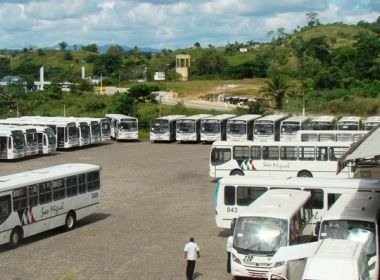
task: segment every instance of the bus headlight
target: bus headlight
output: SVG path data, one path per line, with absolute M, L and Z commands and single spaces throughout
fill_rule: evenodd
M 284 262 L 276 262 L 275 264 L 274 262 L 273 268 L 279 267 L 284 265 L 286 263 Z
M 239 264 L 241 264 L 241 260 L 240 262 L 239 258 L 237 258 L 233 253 L 232 256 L 233 261 Z

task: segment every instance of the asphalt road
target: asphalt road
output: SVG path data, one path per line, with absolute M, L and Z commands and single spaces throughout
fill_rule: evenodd
M 20 247 L 13 250 L 4 245 L 0 246 L 0 279 L 21 280 L 28 279 L 57 279 L 61 280 L 82 279 L 185 279 L 185 264 L 183 258 L 183 248 L 189 237 L 193 236 L 200 247 L 201 257 L 196 266 L 195 279 L 233 279 L 226 271 L 226 262 L 225 241 L 229 231 L 221 231 L 214 224 L 213 196 L 215 183 L 208 176 L 208 159 L 210 146 L 203 144 L 154 143 L 146 142 L 110 142 L 99 146 L 57 153 L 53 155 L 14 162 L 0 162 L 0 176 L 64 163 L 77 162 L 96 164 L 101 166 L 102 195 L 101 204 L 98 212 L 79 222 L 74 230 L 67 232 L 56 229 L 25 239 Z

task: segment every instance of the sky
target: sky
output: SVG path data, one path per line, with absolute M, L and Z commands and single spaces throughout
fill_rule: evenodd
M 380 15 L 380 0 L 192 0 L 67 0 L 0 0 L 0 49 L 44 48 L 54 46 L 63 41 L 70 45 L 84 45 L 95 44 L 99 46 L 109 44 L 142 48 L 149 47 L 159 49 L 169 49 L 173 50 L 191 47 L 197 42 L 203 47 L 214 46 L 224 46 L 229 43 L 250 41 L 267 42 L 271 39 L 269 35 L 272 30 L 275 36 L 279 27 L 290 33 L 298 27 L 307 25 L 307 13 L 313 12 L 317 13 L 317 17 L 322 24 L 338 22 L 349 24 L 356 24 L 360 21 L 375 22 Z

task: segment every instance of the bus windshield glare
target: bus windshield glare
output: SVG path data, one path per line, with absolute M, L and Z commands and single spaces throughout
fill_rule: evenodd
M 188 120 L 180 120 L 182 121 L 177 121 L 177 128 L 178 126 L 177 132 L 187 133 L 191 133 L 195 132 L 195 125 L 194 121 Z
M 236 233 L 233 243 L 234 248 L 247 251 L 251 253 L 272 255 L 282 246 L 286 246 L 287 242 L 288 222 L 284 219 L 265 217 L 240 217 L 237 221 L 235 229 Z
M 235 121 L 234 122 L 230 122 L 228 125 L 228 133 L 237 134 L 246 134 L 246 124 L 245 122 Z
M 281 132 L 284 134 L 293 134 L 301 129 L 300 125 L 297 123 L 286 123 L 288 124 L 283 124 L 281 127 Z
M 203 124 L 203 129 L 202 127 L 203 132 L 208 133 L 219 133 L 220 131 L 220 125 L 219 121 L 213 120 L 206 120 Z
M 273 124 L 271 123 L 256 123 L 255 126 L 255 134 L 260 135 L 272 135 L 273 133 Z
M 51 144 L 56 144 L 56 139 L 55 134 L 52 128 L 48 127 L 47 126 L 44 130 L 44 131 L 46 134 L 48 138 L 48 143 Z
M 23 134 L 21 131 L 13 131 L 12 133 L 13 141 L 13 145 L 15 149 L 21 149 L 25 147 L 25 142 Z
M 168 124 L 167 120 L 157 120 L 153 122 L 151 127 L 151 131 L 155 133 L 166 133 L 169 127 L 168 128 Z
M 131 131 L 136 131 L 137 129 L 137 122 L 135 120 L 131 120 L 125 121 L 124 120 L 119 124 L 119 128 L 120 130 Z

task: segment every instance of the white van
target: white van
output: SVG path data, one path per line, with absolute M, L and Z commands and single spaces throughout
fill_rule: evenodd
M 337 279 L 354 280 L 369 280 L 369 271 L 367 263 L 367 259 L 363 243 L 346 240 L 340 240 L 326 239 L 315 242 L 285 247 L 281 247 L 276 253 L 272 259 L 272 262 L 287 261 L 289 265 L 291 260 L 295 260 L 305 258 L 307 257 L 306 264 L 303 271 L 298 271 L 298 274 L 302 275 L 302 277 L 293 277 L 288 279 L 317 280 L 333 280 Z M 270 274 L 268 279 L 287 279 L 275 274 Z

